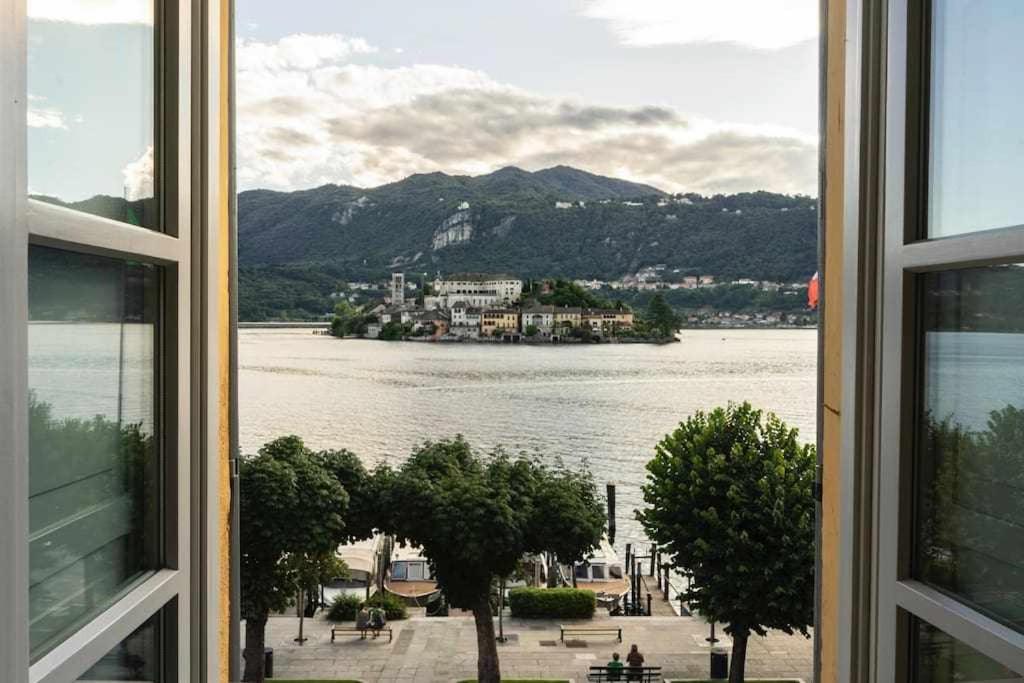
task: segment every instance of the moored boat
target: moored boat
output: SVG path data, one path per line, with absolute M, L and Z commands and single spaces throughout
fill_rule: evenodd
M 385 574 L 384 583 L 385 591 L 400 598 L 408 604 L 414 606 L 425 606 L 439 598 L 441 592 L 428 562 L 418 547 L 405 547 L 395 546 L 392 551 L 390 561 Z

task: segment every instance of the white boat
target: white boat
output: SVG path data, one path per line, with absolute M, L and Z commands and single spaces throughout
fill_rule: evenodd
M 321 601 L 328 608 L 338 595 L 347 594 L 366 600 L 377 591 L 383 572 L 383 557 L 384 537 L 378 534 L 372 538 L 341 545 L 337 548 L 336 555 L 345 562 L 349 569 L 349 578 L 337 578 L 324 584 L 321 588 Z
M 572 581 L 575 587 L 594 591 L 599 606 L 612 609 L 621 603 L 622 598 L 628 593 L 631 587 L 630 577 L 618 555 L 606 538 L 602 538 L 600 545 L 586 560 L 574 564 L 572 568 Z
M 385 591 L 398 597 L 411 606 L 425 606 L 439 598 L 441 592 L 428 562 L 418 547 L 401 547 L 396 545 L 393 549 L 384 580 Z

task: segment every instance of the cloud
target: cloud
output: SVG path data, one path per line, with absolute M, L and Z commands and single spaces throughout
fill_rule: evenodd
M 785 129 L 733 125 L 691 117 L 669 106 L 605 106 L 578 99 L 545 96 L 499 82 L 482 72 L 455 66 L 424 64 L 389 68 L 350 61 L 360 54 L 370 54 L 370 45 L 340 36 L 292 36 L 317 47 L 312 54 L 294 57 L 295 45 L 240 42 L 238 83 L 239 183 L 244 188 L 296 189 L 333 182 L 369 187 L 399 180 L 413 173 L 439 171 L 462 174 L 485 173 L 510 164 L 533 170 L 560 164 L 656 185 L 670 191 L 718 192 L 761 189 L 810 193 L 816 192 L 816 141 Z
M 818 0 L 666 0 L 584 0 L 582 15 L 608 21 L 620 41 L 627 45 L 641 47 L 676 44 L 711 43 L 734 43 L 758 49 L 772 50 L 786 47 L 815 38 L 818 33 Z
M 27 0 L 27 14 L 29 19 L 36 20 L 64 22 L 87 25 L 114 24 L 134 24 L 153 25 L 153 3 L 139 0 Z
M 136 160 L 127 164 L 122 171 L 124 179 L 124 191 L 125 199 L 133 201 L 154 196 L 154 146 L 149 146 L 145 152 Z
M 29 102 L 27 113 L 27 125 L 31 128 L 43 128 L 68 129 L 64 114 L 59 109 L 42 106 L 42 103 L 46 101 L 46 98 L 35 95 L 29 94 L 28 98 Z

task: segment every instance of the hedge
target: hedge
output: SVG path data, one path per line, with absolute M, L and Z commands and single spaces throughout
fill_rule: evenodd
M 335 597 L 327 614 L 327 619 L 332 622 L 355 621 L 358 611 L 364 604 L 369 608 L 380 607 L 384 610 L 386 619 L 390 621 L 403 619 L 407 618 L 408 614 L 406 606 L 398 597 L 388 594 L 377 592 L 366 601 L 355 595 L 349 594 L 342 594 Z
M 583 619 L 592 618 L 596 608 L 596 600 L 594 591 L 570 588 L 517 588 L 510 591 L 509 600 L 512 616 L 522 618 L 550 618 Z
M 382 592 L 378 592 L 373 594 L 365 604 L 369 607 L 380 607 L 384 610 L 386 619 L 390 621 L 405 619 L 409 616 L 406 605 L 396 596 Z
M 327 614 L 327 619 L 333 622 L 354 621 L 359 608 L 362 602 L 359 596 L 351 594 L 342 593 L 335 597 L 331 604 Z

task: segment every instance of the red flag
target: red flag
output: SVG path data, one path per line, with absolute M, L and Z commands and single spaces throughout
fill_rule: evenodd
M 811 279 L 808 286 L 808 305 L 809 309 L 814 310 L 818 309 L 819 299 L 819 275 L 816 271 L 814 275 Z

